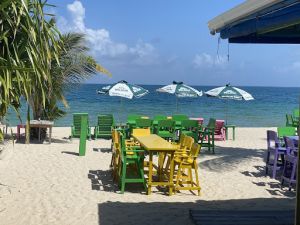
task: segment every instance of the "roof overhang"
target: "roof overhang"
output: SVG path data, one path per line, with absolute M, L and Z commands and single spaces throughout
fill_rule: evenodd
M 218 16 L 209 22 L 208 24 L 211 34 L 220 33 L 221 38 L 225 39 L 229 39 L 229 42 L 234 43 L 300 43 L 300 0 L 249 0 Z

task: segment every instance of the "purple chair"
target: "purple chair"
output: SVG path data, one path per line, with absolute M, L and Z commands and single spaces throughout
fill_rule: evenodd
M 284 137 L 284 141 L 287 149 L 287 153 L 286 153 L 284 166 L 283 173 L 281 180 L 281 184 L 284 185 L 285 180 L 289 185 L 289 190 L 291 190 L 292 186 L 292 184 L 296 183 L 296 179 L 297 163 L 297 157 L 298 151 L 293 140 L 287 137 Z
M 286 153 L 286 148 L 280 146 L 280 142 L 275 131 L 268 130 L 267 133 L 267 150 L 266 169 L 266 173 L 267 175 L 270 168 L 272 171 L 272 178 L 275 179 L 277 171 L 284 167 L 284 156 Z

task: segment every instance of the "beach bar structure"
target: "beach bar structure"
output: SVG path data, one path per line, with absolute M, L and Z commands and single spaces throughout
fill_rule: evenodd
M 300 44 L 300 0 L 248 0 L 243 3 L 216 17 L 208 22 L 208 26 L 211 34 L 214 35 L 218 33 L 222 39 L 228 39 L 228 43 L 250 43 L 273 44 Z M 299 164 L 300 154 L 298 156 L 297 192 L 295 218 L 295 225 L 300 225 L 300 181 L 299 177 L 300 173 L 300 168 Z M 300 149 L 300 145 L 298 142 L 298 146 Z

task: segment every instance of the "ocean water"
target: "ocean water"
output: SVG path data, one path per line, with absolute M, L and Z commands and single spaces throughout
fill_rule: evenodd
M 96 90 L 105 85 L 97 84 L 83 84 L 66 95 L 70 108 L 67 110 L 68 114 L 55 122 L 55 126 L 70 126 L 72 123 L 72 113 L 79 112 L 85 112 L 89 113 L 90 125 L 96 125 L 97 114 L 104 113 L 113 113 L 117 121 L 125 122 L 128 114 L 137 114 L 146 115 L 151 117 L 157 114 L 171 115 L 178 113 L 185 114 L 191 117 L 203 117 L 206 123 L 211 116 L 217 119 L 225 119 L 227 114 L 227 120 L 229 124 L 234 124 L 237 126 L 252 127 L 265 126 L 263 127 L 277 126 L 285 125 L 285 113 L 291 113 L 293 109 L 298 107 L 299 103 L 300 88 L 270 87 L 240 87 L 253 95 L 256 100 L 250 101 L 245 101 L 225 100 L 203 96 L 198 98 L 180 98 L 178 102 L 178 112 L 176 110 L 176 96 L 168 94 L 154 91 L 161 86 L 155 85 L 140 85 L 150 91 L 149 94 L 139 99 L 134 99 L 130 100 L 118 97 L 113 97 L 96 94 Z M 9 124 L 14 125 L 20 123 L 12 109 L 8 116 Z M 214 86 L 194 86 L 195 89 L 206 91 L 216 87 Z M 26 110 L 26 106 L 23 105 L 21 111 L 21 118 L 25 122 Z

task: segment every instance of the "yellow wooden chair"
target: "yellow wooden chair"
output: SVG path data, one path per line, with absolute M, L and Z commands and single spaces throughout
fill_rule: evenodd
M 174 188 L 175 192 L 181 190 L 196 190 L 198 191 L 198 195 L 200 195 L 200 192 L 201 188 L 199 182 L 198 171 L 197 158 L 201 148 L 201 145 L 197 144 L 198 143 L 193 143 L 191 149 L 188 153 L 178 154 L 176 156 L 174 160 L 174 171 L 176 171 L 175 187 Z M 192 171 L 194 170 L 195 176 L 195 180 L 194 180 Z M 179 169 L 175 170 L 177 166 L 178 168 Z
M 113 130 L 112 133 L 112 155 L 111 164 L 113 175 L 113 179 L 114 181 L 118 181 L 119 175 L 118 170 L 119 172 L 120 160 L 121 149 L 120 142 L 120 135 L 118 131 L 117 130 Z

